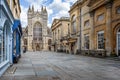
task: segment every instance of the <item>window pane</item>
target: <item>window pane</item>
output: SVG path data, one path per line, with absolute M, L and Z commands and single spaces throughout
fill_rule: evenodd
M 2 52 L 2 44 L 0 42 L 0 62 L 1 64 Z
M 100 14 L 102 15 L 99 15 L 97 20 L 100 21 L 102 21 L 104 18 L 104 14 Z
M 76 22 L 73 22 L 73 32 L 76 32 Z
M 98 49 L 104 49 L 105 47 L 104 36 L 104 32 L 100 32 L 102 33 L 98 33 Z
M 89 26 L 89 20 L 87 20 L 86 22 L 85 20 L 84 26 L 87 27 Z
M 16 32 L 14 30 L 14 54 L 16 54 Z
M 8 55 L 7 54 L 8 46 L 7 48 L 8 42 L 7 44 L 8 38 L 8 34 L 6 26 L 3 28 L 3 32 L 1 29 L 0 32 L 0 63 L 1 63 L 7 60 L 8 59 L 7 57 Z
M 6 28 L 5 26 L 3 33 L 3 54 L 2 58 L 3 56 L 3 61 L 7 60 L 6 59 L 6 54 L 7 50 L 5 49 L 7 49 L 6 44 L 6 40 L 7 42 L 6 37 Z
M 120 32 L 120 29 L 117 31 Z
M 34 38 L 32 39 L 37 40 L 41 40 L 42 38 L 42 28 L 40 24 L 38 23 L 34 26 L 33 31 L 33 36 Z
M 74 34 L 77 30 L 76 25 L 76 17 L 74 15 L 72 18 L 72 26 L 73 32 Z
M 117 9 L 117 13 L 120 14 L 120 5 Z
M 84 45 L 85 49 L 89 49 L 89 36 L 88 35 L 84 35 Z
M 3 32 L 4 31 L 0 30 L 0 62 L 1 64 L 2 56 L 2 40 Z

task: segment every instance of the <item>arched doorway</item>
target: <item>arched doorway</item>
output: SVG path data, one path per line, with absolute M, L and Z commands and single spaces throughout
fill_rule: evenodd
M 40 51 L 40 47 L 38 43 L 36 46 L 36 51 Z
M 117 55 L 120 56 L 120 27 L 117 32 Z
M 52 51 L 51 50 L 51 39 L 49 39 L 48 42 L 48 50 Z

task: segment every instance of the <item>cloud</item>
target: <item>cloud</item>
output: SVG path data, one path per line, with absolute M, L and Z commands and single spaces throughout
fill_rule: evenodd
M 53 24 L 52 23 L 55 18 L 66 17 L 67 16 L 68 18 L 69 14 L 68 12 L 70 8 L 70 3 L 68 2 L 62 2 L 62 0 L 54 0 L 48 7 L 48 8 L 53 10 L 53 14 L 50 16 L 52 16 L 49 22 L 49 23 Z
M 54 0 L 54 2 L 48 6 L 49 8 L 54 10 L 55 11 L 67 10 L 66 11 L 69 9 L 70 5 L 70 4 L 66 2 L 62 2 L 61 0 Z
M 53 15 L 53 10 L 48 8 L 47 9 L 48 15 L 49 17 L 52 13 Z
M 48 27 L 50 28 L 51 27 L 51 23 L 48 23 Z
M 78 0 L 63 0 L 66 2 L 72 2 L 73 3 L 77 1 Z
M 69 15 L 67 11 L 61 10 L 61 11 L 52 17 L 52 21 L 56 18 L 60 19 L 58 18 L 62 17 L 69 17 Z
M 61 0 L 25 0 L 29 5 L 30 3 L 30 6 L 34 5 L 34 9 L 37 10 L 41 10 L 41 7 L 42 5 L 47 7 L 48 15 L 48 26 L 51 26 L 52 22 L 54 19 L 54 18 L 58 18 L 66 16 L 64 17 L 68 16 L 67 17 L 69 16 L 68 10 L 69 11 L 71 4 L 72 3 L 78 0 L 63 0 L 65 1 Z M 21 5 L 22 13 L 21 14 L 21 18 L 23 26 L 24 28 L 27 24 L 27 13 L 28 7 L 24 7 L 24 5 Z
M 27 12 L 28 8 L 26 8 L 23 6 L 21 6 L 21 11 L 22 9 L 20 17 L 21 21 L 22 27 L 26 27 L 27 25 Z
M 47 1 L 45 0 L 24 0 L 27 2 L 31 4 L 31 3 L 35 3 L 42 4 L 42 2 Z

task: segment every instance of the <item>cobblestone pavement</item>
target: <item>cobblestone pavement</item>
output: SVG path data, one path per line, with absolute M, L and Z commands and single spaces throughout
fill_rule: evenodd
M 0 78 L 0 80 L 120 80 L 120 61 L 116 61 L 107 59 L 103 59 L 90 57 L 85 56 L 73 55 L 61 53 L 49 52 L 44 52 L 40 51 L 42 52 L 30 52 L 24 53 L 18 63 L 19 64 L 15 64 L 7 70 L 5 74 Z

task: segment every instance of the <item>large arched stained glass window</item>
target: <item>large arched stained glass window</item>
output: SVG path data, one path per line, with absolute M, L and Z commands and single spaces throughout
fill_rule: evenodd
M 42 28 L 41 24 L 37 22 L 34 27 L 33 30 L 33 39 L 37 41 L 41 41 L 42 39 Z

